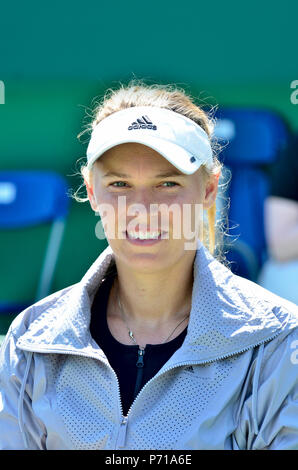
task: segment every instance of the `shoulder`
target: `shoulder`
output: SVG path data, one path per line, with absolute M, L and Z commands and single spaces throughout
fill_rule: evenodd
M 243 302 L 254 311 L 264 312 L 268 310 L 273 312 L 275 316 L 282 324 L 287 325 L 287 329 L 292 329 L 298 327 L 298 306 L 294 303 L 282 297 L 281 297 L 258 284 L 245 278 L 233 274 L 233 288 L 237 293 L 239 303 Z
M 13 336 L 17 340 L 21 336 L 28 330 L 30 326 L 39 316 L 45 312 L 49 313 L 54 312 L 59 305 L 63 302 L 65 302 L 66 297 L 68 296 L 78 283 L 71 285 L 66 287 L 47 296 L 28 307 L 16 316 L 16 318 L 12 321 L 11 325 L 7 334 Z
M 284 331 L 289 332 L 298 326 L 298 306 L 294 303 L 270 291 L 259 284 L 248 279 L 235 274 L 228 268 L 224 266 L 222 272 L 218 285 L 221 303 L 223 303 L 222 299 L 226 300 L 225 304 L 226 308 L 234 309 L 237 314 L 247 323 L 251 324 L 252 330 L 256 332 L 260 330 L 261 326 L 268 328 L 273 333 L 278 330 L 281 334 Z
M 212 256 L 205 247 L 201 244 L 201 249 L 198 250 L 198 259 L 195 263 L 195 274 L 198 280 L 194 282 L 194 288 L 199 298 L 201 290 L 206 298 L 206 302 L 210 300 L 215 306 L 219 303 L 222 309 L 231 311 L 242 320 L 252 322 L 257 326 L 258 320 L 262 325 L 266 320 L 267 315 L 269 322 L 275 319 L 282 324 L 288 323 L 289 326 L 298 326 L 298 306 L 294 303 L 270 291 L 259 284 L 232 272 L 231 268 Z

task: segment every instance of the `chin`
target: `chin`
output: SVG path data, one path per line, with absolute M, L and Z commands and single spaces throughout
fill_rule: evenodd
M 183 249 L 183 247 L 175 247 L 175 249 L 169 250 L 164 250 L 157 252 L 145 252 L 143 251 L 138 253 L 125 250 L 121 247 L 117 246 L 117 248 L 112 246 L 116 259 L 124 266 L 130 270 L 139 273 L 148 274 L 171 270 L 174 266 L 182 261 L 183 257 L 187 254 Z

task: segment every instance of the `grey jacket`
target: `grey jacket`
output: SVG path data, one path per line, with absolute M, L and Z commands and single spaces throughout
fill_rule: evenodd
M 298 307 L 255 284 L 234 274 L 222 264 L 215 260 L 204 246 L 199 243 L 194 264 L 194 278 L 191 314 L 187 334 L 182 345 L 139 393 L 125 418 L 122 412 L 118 380 L 105 355 L 90 335 L 90 307 L 97 288 L 115 259 L 110 247 L 106 248 L 91 266 L 80 282 L 52 294 L 26 309 L 14 320 L 1 347 L 0 370 L 0 449 L 173 449 L 184 450 L 207 449 L 298 449 Z

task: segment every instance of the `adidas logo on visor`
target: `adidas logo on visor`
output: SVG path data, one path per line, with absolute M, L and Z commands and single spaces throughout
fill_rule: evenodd
M 153 124 L 149 117 L 147 116 L 142 116 L 142 118 L 139 118 L 134 122 L 128 127 L 128 130 L 139 129 L 148 129 L 157 130 L 157 126 Z

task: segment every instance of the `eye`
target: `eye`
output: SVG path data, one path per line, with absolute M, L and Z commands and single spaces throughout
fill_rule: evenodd
M 126 183 L 122 181 L 115 181 L 117 182 L 110 183 L 109 186 L 115 187 L 117 188 L 121 188 L 125 186 L 122 186 L 126 184 Z M 113 186 L 116 185 L 118 186 Z
M 166 186 L 169 187 L 174 187 L 171 185 L 179 186 L 178 185 L 178 183 L 170 181 L 167 181 L 161 184 L 163 185 L 167 184 L 165 185 L 170 185 L 172 186 Z

